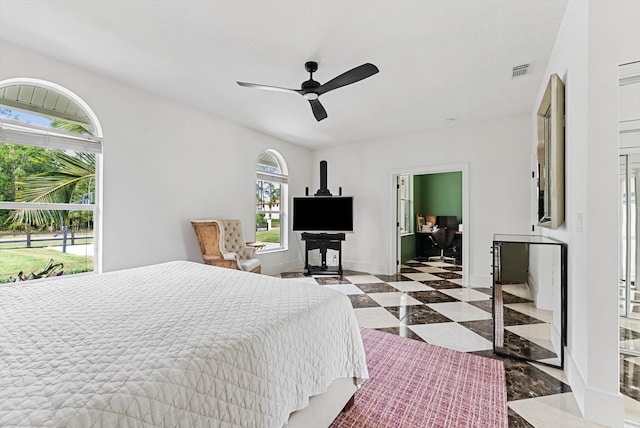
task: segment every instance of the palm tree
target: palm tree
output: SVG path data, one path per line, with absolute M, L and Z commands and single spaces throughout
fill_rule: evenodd
M 53 151 L 43 150 L 43 156 L 50 157 L 54 166 L 51 171 L 29 176 L 17 182 L 16 201 L 22 202 L 49 203 L 69 203 L 74 202 L 78 199 L 84 203 L 93 203 L 93 185 L 95 178 L 95 155 L 91 153 L 76 153 L 72 155 L 60 150 Z M 30 224 L 38 226 L 54 224 L 59 220 L 64 231 L 70 224 L 70 212 L 66 210 L 44 210 L 31 209 L 15 211 L 10 220 L 14 223 Z M 51 119 L 50 123 L 51 127 L 85 135 L 92 135 L 93 133 L 90 127 L 57 119 Z
M 67 131 L 85 135 L 93 135 L 93 133 L 90 126 L 81 124 L 73 123 L 68 122 L 57 119 L 51 119 L 50 126 L 54 128 L 66 130 Z
M 69 154 L 63 151 L 51 151 L 50 154 L 56 166 L 55 170 L 26 177 L 18 183 L 18 190 L 15 201 L 41 203 L 70 203 L 75 201 L 93 203 L 93 192 L 92 187 L 95 177 L 95 155 L 91 153 L 79 153 Z M 69 210 L 47 210 L 29 209 L 16 211 L 11 218 L 12 221 L 30 224 L 39 226 L 51 224 L 60 221 L 63 228 L 69 226 Z

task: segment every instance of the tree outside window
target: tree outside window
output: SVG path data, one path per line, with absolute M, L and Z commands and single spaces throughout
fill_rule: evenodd
M 61 91 L 67 91 L 45 81 L 41 87 L 28 79 L 29 83 L 0 82 L 0 248 L 3 262 L 0 266 L 0 283 L 15 279 L 21 270 L 25 276 L 46 267 L 51 259 L 64 263 L 64 275 L 94 270 L 94 222 L 96 183 L 96 156 L 101 153 L 102 143 L 86 110 Z
M 286 226 L 285 222 L 286 188 L 288 180 L 284 160 L 275 150 L 266 150 L 258 156 L 256 179 L 256 241 L 267 244 L 261 252 L 286 248 Z

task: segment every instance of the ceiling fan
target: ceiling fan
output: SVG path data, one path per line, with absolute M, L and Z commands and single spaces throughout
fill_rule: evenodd
M 274 91 L 298 93 L 308 100 L 311 106 L 314 115 L 317 121 L 327 118 L 327 113 L 317 97 L 332 90 L 354 83 L 369 77 L 379 72 L 378 68 L 374 64 L 367 63 L 354 68 L 342 74 L 323 84 L 313 80 L 313 73 L 317 70 L 318 66 L 317 62 L 310 61 L 305 63 L 305 70 L 310 73 L 310 78 L 301 84 L 301 89 L 292 89 L 265 85 L 242 82 L 237 82 L 240 86 Z

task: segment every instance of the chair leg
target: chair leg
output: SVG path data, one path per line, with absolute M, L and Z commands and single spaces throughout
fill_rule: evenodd
M 455 263 L 456 261 L 455 257 L 448 256 L 444 256 L 444 250 L 442 250 L 442 261 L 444 262 L 451 261 Z
M 444 249 L 441 249 L 441 254 L 438 256 L 432 256 L 428 258 L 428 261 L 438 261 L 445 262 L 450 261 L 456 263 L 456 259 L 455 257 L 445 256 L 444 253 Z
M 441 254 L 438 256 L 433 256 L 429 257 L 429 261 L 435 260 L 444 261 L 445 258 L 444 253 L 444 249 L 441 249 Z

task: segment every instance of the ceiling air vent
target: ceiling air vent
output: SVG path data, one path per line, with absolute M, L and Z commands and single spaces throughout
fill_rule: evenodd
M 525 64 L 521 65 L 515 66 L 512 69 L 512 79 L 514 79 L 526 76 L 528 74 L 529 64 Z

